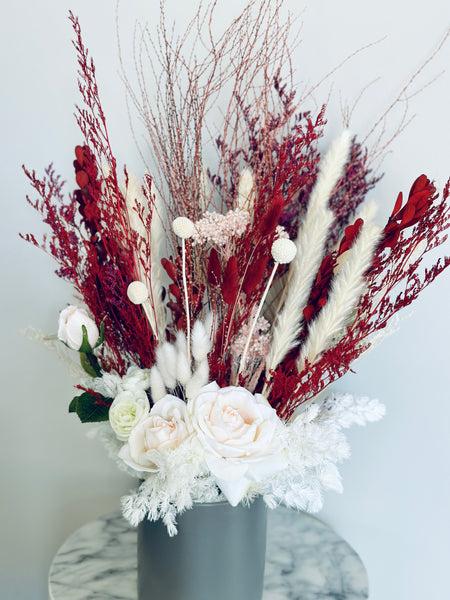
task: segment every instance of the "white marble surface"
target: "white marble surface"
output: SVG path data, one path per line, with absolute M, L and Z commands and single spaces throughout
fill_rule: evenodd
M 364 600 L 368 598 L 368 584 L 366 571 L 358 555 L 348 544 L 323 522 L 306 514 L 294 512 L 288 509 L 279 508 L 269 512 L 266 570 L 263 600 Z M 136 531 L 116 512 L 102 517 L 83 526 L 68 538 L 56 555 L 51 566 L 49 577 L 50 600 L 136 600 Z

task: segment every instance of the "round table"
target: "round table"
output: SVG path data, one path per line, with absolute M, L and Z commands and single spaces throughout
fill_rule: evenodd
M 325 523 L 307 514 L 280 507 L 269 511 L 267 549 L 263 600 L 316 600 L 323 598 L 338 600 L 366 600 L 368 596 L 368 583 L 366 570 L 357 553 Z M 57 553 L 51 565 L 49 576 L 49 594 L 51 600 L 136 600 L 136 567 L 136 530 L 129 525 L 118 511 L 101 517 L 81 527 L 66 540 Z

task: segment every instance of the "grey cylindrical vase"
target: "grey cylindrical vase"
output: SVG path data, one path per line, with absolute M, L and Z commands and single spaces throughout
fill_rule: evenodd
M 233 507 L 228 502 L 198 504 L 178 517 L 178 534 L 170 538 L 162 521 L 153 522 L 146 519 L 138 525 L 138 600 L 261 600 L 263 591 L 267 520 L 267 508 L 261 497 L 247 507 L 240 505 Z

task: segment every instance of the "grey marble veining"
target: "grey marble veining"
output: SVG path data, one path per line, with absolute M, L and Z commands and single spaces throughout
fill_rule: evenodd
M 351 547 L 323 522 L 304 513 L 298 513 L 282 507 L 269 512 L 266 571 L 263 600 L 366 600 L 368 596 L 368 584 L 366 571 L 359 557 Z M 102 517 L 83 526 L 68 538 L 56 555 L 51 566 L 49 577 L 49 588 L 50 600 L 136 600 L 136 531 L 116 512 Z

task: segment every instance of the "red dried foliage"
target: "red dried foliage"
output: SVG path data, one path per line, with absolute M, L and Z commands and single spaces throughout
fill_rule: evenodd
M 315 281 L 311 290 L 307 305 L 304 309 L 303 312 L 304 319 L 306 324 L 312 320 L 318 313 L 322 307 L 326 304 L 328 297 L 330 285 L 336 265 L 336 258 L 334 254 L 328 254 L 323 260 L 320 267 Z M 305 337 L 307 329 L 305 327 L 304 335 Z
M 256 287 L 260 285 L 266 272 L 267 265 L 269 260 L 269 254 L 262 254 L 258 259 L 254 260 L 247 270 L 244 278 L 242 288 L 246 295 L 250 295 L 254 291 Z
M 246 165 L 253 171 L 254 185 L 250 222 L 244 235 L 223 248 L 185 242 L 186 277 L 191 323 L 212 309 L 216 334 L 209 358 L 210 380 L 224 386 L 235 380 L 260 392 L 264 385 L 262 356 L 252 373 L 237 373 L 231 344 L 260 302 L 272 270 L 271 247 L 280 224 L 294 240 L 317 176 L 320 156 L 317 148 L 325 123 L 325 106 L 315 117 L 298 111 L 294 93 L 279 75 L 289 61 L 285 53 L 290 25 L 281 21 L 277 5 L 267 0 L 250 3 L 219 40 L 199 38 L 207 55 L 204 62 L 183 57 L 187 35 L 178 40 L 170 37 L 161 13 L 159 46 L 152 45 L 164 70 L 157 82 L 156 102 L 150 102 L 145 85 L 145 74 L 137 69 L 143 106 L 129 87 L 130 95 L 147 127 L 161 181 L 159 186 L 169 220 L 181 215 L 196 220 L 208 207 L 235 208 L 240 175 Z M 150 222 L 155 205 L 151 178 L 147 175 L 142 191 L 148 205 L 136 203 L 134 210 L 145 234 L 138 234 L 129 223 L 128 205 L 119 185 L 117 168 L 100 102 L 93 63 L 82 42 L 78 20 L 70 13 L 75 35 L 80 91 L 85 108 L 77 108 L 77 120 L 85 141 L 75 149 L 75 177 L 78 187 L 68 199 L 63 197 L 61 181 L 50 165 L 41 180 L 33 172 L 25 171 L 40 199 L 31 203 L 52 230 L 40 244 L 31 233 L 22 237 L 52 254 L 58 263 L 58 274 L 72 283 L 98 323 L 105 323 L 102 365 L 123 374 L 131 363 L 148 368 L 154 363 L 155 339 L 139 306 L 129 303 L 126 291 L 131 280 L 142 279 L 148 284 L 152 305 Z M 384 327 L 450 264 L 450 258 L 441 259 L 420 276 L 417 271 L 423 256 L 445 240 L 443 233 L 450 225 L 449 183 L 438 203 L 433 185 L 423 174 L 414 182 L 404 207 L 399 196 L 366 276 L 366 288 L 341 338 L 312 364 L 308 363 L 298 373 L 295 359 L 308 332 L 308 323 L 326 306 L 339 256 L 351 248 L 362 227 L 361 219 L 349 226 L 357 208 L 380 178 L 372 176 L 368 151 L 353 138 L 349 162 L 329 201 L 336 218 L 303 315 L 307 324 L 298 343 L 271 375 L 269 400 L 282 418 L 289 418 L 296 409 L 350 369 L 351 363 L 370 346 L 371 335 Z M 222 134 L 217 139 L 218 171 L 210 176 L 212 190 L 204 191 L 201 134 L 210 127 L 205 116 L 225 83 L 232 88 Z M 175 329 L 186 329 L 187 323 L 182 277 L 182 253 L 175 238 L 171 238 L 171 258 L 160 261 L 169 278 L 171 322 L 159 339 L 174 339 Z M 194 30 L 211 21 L 215 3 L 203 13 L 201 7 L 190 27 Z M 254 35 L 250 41 L 242 31 L 241 22 L 252 23 Z M 274 283 L 286 274 L 287 266 L 279 266 Z M 147 55 L 146 32 L 142 32 L 142 49 Z M 181 100 L 174 96 L 180 87 L 187 91 Z
M 422 217 L 430 207 L 432 203 L 437 197 L 435 187 L 425 175 L 421 175 L 414 183 L 410 191 L 406 204 L 402 208 L 403 196 L 402 192 L 399 193 L 392 213 L 384 230 L 384 235 L 379 250 L 387 247 L 394 248 L 399 238 L 401 231 L 418 223 Z
M 218 253 L 216 249 L 212 248 L 209 255 L 207 275 L 208 283 L 212 286 L 218 286 L 220 283 L 222 278 L 221 275 L 221 265 Z
M 358 217 L 354 224 L 347 226 L 337 252 L 333 252 L 325 256 L 319 268 L 315 281 L 313 285 L 307 305 L 303 311 L 305 326 L 302 332 L 302 339 L 305 339 L 308 329 L 307 324 L 316 317 L 322 307 L 326 304 L 328 297 L 331 283 L 337 264 L 338 258 L 345 252 L 351 248 L 360 232 L 363 225 L 363 220 Z
M 74 27 L 76 38 L 74 44 L 77 51 L 79 70 L 79 86 L 86 108 L 77 110 L 77 121 L 85 138 L 85 145 L 76 147 L 74 164 L 77 182 L 80 187 L 66 200 L 63 195 L 61 182 L 51 166 L 47 169 L 44 177 L 40 180 L 35 173 L 24 169 L 33 187 L 41 198 L 35 202 L 29 201 L 36 210 L 42 214 L 44 222 L 50 226 L 51 236 L 44 236 L 41 246 L 55 258 L 59 265 L 57 274 L 72 283 L 90 311 L 98 325 L 104 320 L 106 344 L 102 346 L 102 364 L 105 369 L 115 368 L 122 375 L 131 363 L 147 367 L 154 363 L 154 339 L 140 308 L 130 303 L 127 297 L 127 288 L 130 282 L 138 278 L 135 257 L 143 251 L 144 243 L 129 227 L 124 198 L 119 188 L 115 159 L 111 152 L 105 118 L 101 108 L 95 76 L 95 69 L 82 42 L 78 21 L 71 13 L 70 18 Z M 109 174 L 102 176 L 99 165 L 103 162 L 108 165 Z M 33 235 L 24 235 L 24 239 L 38 245 Z
M 338 251 L 338 256 L 342 255 L 345 252 L 351 248 L 353 244 L 360 232 L 364 223 L 363 219 L 357 218 L 355 223 L 346 227 L 344 232 L 344 236 L 340 244 Z
M 238 268 L 238 262 L 236 256 L 232 256 L 228 261 L 223 274 L 221 290 L 224 301 L 229 305 L 234 305 L 239 291 Z
M 257 223 L 258 229 L 262 237 L 269 235 L 274 231 L 278 224 L 281 213 L 284 207 L 284 200 L 282 194 L 277 194 L 273 199 L 270 204 L 267 210 L 262 217 Z
M 390 320 L 402 309 L 408 306 L 441 273 L 450 265 L 450 257 L 441 258 L 433 265 L 424 269 L 422 275 L 417 272 L 424 255 L 440 245 L 448 238 L 444 232 L 450 227 L 450 208 L 448 201 L 450 190 L 450 179 L 445 187 L 442 196 L 438 201 L 434 186 L 423 174 L 413 184 L 406 205 L 401 209 L 401 194 L 395 205 L 393 212 L 384 231 L 384 236 L 376 251 L 372 267 L 366 275 L 367 292 L 360 299 L 354 319 L 341 339 L 331 348 L 325 351 L 313 365 L 307 363 L 301 373 L 286 372 L 286 365 L 280 365 L 273 375 L 273 384 L 270 400 L 281 417 L 288 419 L 299 406 L 310 400 L 323 389 L 348 371 L 352 362 L 362 354 L 370 345 L 373 334 L 386 327 Z M 291 396 L 283 396 L 288 386 Z M 396 237 L 396 243 L 391 246 L 392 236 Z M 410 202 L 413 208 L 407 208 Z
M 178 271 L 177 267 L 172 260 L 168 260 L 168 259 L 164 257 L 161 259 L 161 263 L 166 272 L 172 281 L 177 282 L 178 280 Z

